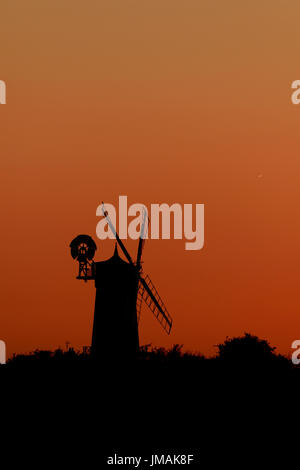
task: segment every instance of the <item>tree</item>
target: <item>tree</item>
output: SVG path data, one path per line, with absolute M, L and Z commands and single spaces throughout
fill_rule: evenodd
M 229 338 L 227 337 L 223 344 L 218 344 L 218 359 L 225 361 L 231 364 L 246 365 L 265 365 L 269 364 L 280 357 L 275 353 L 276 347 L 271 347 L 268 341 L 257 337 L 249 333 L 245 333 L 244 336 Z

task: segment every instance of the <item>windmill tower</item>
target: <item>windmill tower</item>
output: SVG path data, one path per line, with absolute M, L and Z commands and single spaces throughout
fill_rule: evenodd
M 97 246 L 91 237 L 87 235 L 79 235 L 70 244 L 72 258 L 79 262 L 79 273 L 77 278 L 86 281 L 95 280 L 96 294 L 93 329 L 91 350 L 94 356 L 99 359 L 103 357 L 114 358 L 128 358 L 136 356 L 139 350 L 138 324 L 143 301 L 147 305 L 165 330 L 169 335 L 172 327 L 172 319 L 148 275 L 143 275 L 141 261 L 143 248 L 145 240 L 144 238 L 147 215 L 144 211 L 137 253 L 137 258 L 134 262 L 115 229 L 103 204 L 102 209 L 111 230 L 117 240 L 113 256 L 105 261 L 94 262 L 93 260 Z M 118 244 L 127 260 L 123 261 L 118 252 Z

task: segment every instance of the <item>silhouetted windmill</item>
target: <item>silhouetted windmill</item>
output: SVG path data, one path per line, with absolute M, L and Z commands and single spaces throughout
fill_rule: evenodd
M 95 280 L 96 293 L 94 319 L 92 339 L 92 352 L 96 357 L 107 356 L 128 357 L 136 355 L 139 349 L 138 322 L 143 301 L 145 302 L 165 330 L 169 335 L 172 327 L 172 319 L 149 276 L 143 274 L 141 262 L 143 247 L 145 240 L 145 228 L 148 221 L 146 212 L 144 210 L 137 253 L 137 260 L 134 262 L 124 245 L 111 221 L 103 203 L 102 209 L 109 226 L 117 241 L 113 256 L 107 260 L 94 263 L 93 258 L 97 249 L 94 239 L 87 235 L 79 235 L 70 244 L 72 257 L 79 262 L 79 273 L 76 279 L 89 280 Z M 118 254 L 117 243 L 118 243 L 128 262 L 124 261 Z

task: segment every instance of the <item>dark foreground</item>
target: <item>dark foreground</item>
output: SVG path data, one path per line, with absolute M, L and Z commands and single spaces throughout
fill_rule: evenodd
M 11 461 L 20 459 L 30 463 L 31 468 L 44 468 L 50 464 L 52 468 L 79 466 L 85 468 L 135 468 L 131 465 L 107 465 L 109 456 L 147 456 L 149 463 L 141 465 L 139 470 L 148 470 L 152 454 L 194 454 L 193 464 L 187 465 L 205 469 L 224 468 L 245 468 L 249 463 L 252 468 L 269 467 L 275 463 L 285 469 L 297 464 L 298 452 L 297 417 L 300 369 L 292 365 L 290 360 L 279 355 L 264 341 L 250 335 L 240 338 L 230 340 L 219 346 L 216 358 L 208 359 L 200 355 L 182 354 L 178 345 L 169 351 L 142 348 L 140 357 L 133 361 L 94 361 L 88 352 L 78 353 L 71 349 L 67 351 L 45 352 L 37 351 L 29 356 L 16 356 L 0 369 L 3 409 L 7 407 L 10 416 L 4 428 L 4 435 L 15 450 L 10 453 Z M 167 463 L 150 468 L 168 468 L 178 464 Z

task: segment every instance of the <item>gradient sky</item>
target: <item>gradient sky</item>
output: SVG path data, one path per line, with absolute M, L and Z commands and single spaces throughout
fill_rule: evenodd
M 88 233 L 96 239 L 96 208 L 102 200 L 116 204 L 119 195 L 127 194 L 129 203 L 205 203 L 205 248 L 199 252 L 184 251 L 184 241 L 147 241 L 144 252 L 144 270 L 150 274 L 174 319 L 173 334 L 168 338 L 147 308 L 143 309 L 140 330 L 141 342 L 168 347 L 174 343 L 184 344 L 185 348 L 211 355 L 226 336 L 240 335 L 247 331 L 267 339 L 283 353 L 288 353 L 292 340 L 300 338 L 300 224 L 299 211 L 300 189 L 300 107 L 291 103 L 291 82 L 300 78 L 299 55 L 299 1 L 261 0 L 252 2 L 196 0 L 0 0 L 0 79 L 7 83 L 7 105 L 0 105 L 0 137 L 2 182 L 0 335 L 7 343 L 8 353 L 63 346 L 67 340 L 75 347 L 90 344 L 95 290 L 92 283 L 85 284 L 75 279 L 77 267 L 70 255 L 68 245 L 78 233 Z M 97 261 L 111 256 L 114 243 L 98 241 Z M 135 255 L 136 243 L 131 241 L 126 246 Z

